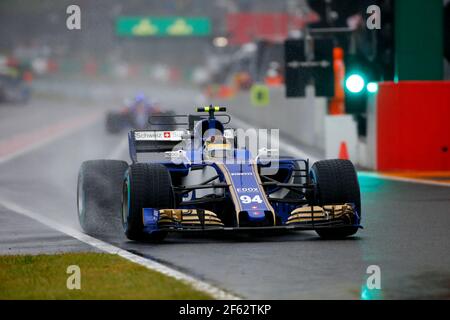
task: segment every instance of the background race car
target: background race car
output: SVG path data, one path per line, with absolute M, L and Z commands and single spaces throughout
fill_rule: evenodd
M 22 71 L 17 68 L 9 67 L 3 68 L 3 66 L 0 70 L 0 102 L 22 104 L 26 104 L 29 100 L 31 96 L 31 91 L 30 84 L 32 76 L 30 71 Z
M 161 240 L 170 232 L 180 231 L 287 230 L 315 230 L 322 238 L 344 238 L 355 234 L 361 226 L 361 205 L 359 184 L 353 164 L 347 160 L 328 160 L 316 162 L 311 168 L 307 159 L 271 157 L 272 150 L 263 149 L 253 156 L 248 149 L 235 146 L 236 136 L 234 129 L 225 127 L 230 121 L 230 116 L 224 113 L 216 114 L 227 110 L 221 107 L 198 108 L 201 113 L 208 112 L 207 116 L 190 115 L 173 117 L 183 117 L 189 121 L 176 123 L 187 127 L 174 130 L 132 130 L 129 134 L 131 165 L 123 161 L 107 160 L 88 161 L 83 163 L 79 172 L 78 187 L 78 210 L 80 223 L 85 232 L 93 234 L 104 232 L 113 221 L 121 218 L 124 231 L 128 238 L 134 240 Z M 159 153 L 165 155 L 165 161 L 141 162 L 137 157 L 142 153 Z M 153 123 L 159 118 L 154 116 Z M 217 117 L 226 119 L 221 122 Z
M 106 116 L 106 123 L 105 123 L 107 132 L 114 134 L 123 131 L 121 130 L 138 129 L 142 129 L 149 128 L 148 119 L 155 115 L 163 115 L 167 116 L 165 124 L 170 125 L 172 121 L 170 116 L 174 114 L 170 111 L 162 112 L 157 103 L 151 102 L 143 95 L 139 94 L 134 98 L 132 102 L 127 104 L 125 107 L 118 111 L 109 111 Z

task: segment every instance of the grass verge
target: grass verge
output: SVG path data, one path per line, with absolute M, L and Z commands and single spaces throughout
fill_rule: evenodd
M 207 294 L 197 291 L 186 284 L 126 260 L 116 255 L 99 253 L 69 253 L 53 255 L 12 255 L 0 256 L 0 299 L 133 299 L 212 299 Z M 74 273 L 67 274 L 67 268 L 72 265 L 79 266 L 81 275 L 80 279 L 81 289 L 68 290 L 67 285 L 68 278 Z

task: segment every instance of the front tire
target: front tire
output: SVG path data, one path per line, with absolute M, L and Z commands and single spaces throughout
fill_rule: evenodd
M 153 164 L 137 163 L 130 166 L 126 174 L 122 194 L 122 223 L 125 234 L 130 240 L 162 241 L 168 232 L 156 231 L 149 234 L 144 232 L 143 217 L 143 208 L 167 209 L 174 208 L 174 198 L 170 173 L 166 167 L 160 164 Z
M 321 206 L 333 204 L 338 204 L 353 203 L 358 214 L 361 218 L 361 204 L 360 189 L 356 171 L 351 161 L 338 159 L 317 161 L 312 167 L 310 173 L 312 181 L 317 185 L 314 200 L 314 204 Z M 331 239 L 342 239 L 353 235 L 358 231 L 358 227 L 351 226 L 347 227 L 343 227 L 317 230 L 318 235 L 322 238 Z
M 93 235 L 103 234 L 113 232 L 120 230 L 121 195 L 121 190 L 123 178 L 128 165 L 125 161 L 109 160 L 93 160 L 83 162 L 80 168 L 78 177 L 77 198 L 77 205 L 79 222 L 84 232 Z

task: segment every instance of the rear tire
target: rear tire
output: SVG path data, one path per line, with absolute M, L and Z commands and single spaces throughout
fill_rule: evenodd
M 356 171 L 351 161 L 338 159 L 318 161 L 312 167 L 310 173 L 312 181 L 317 185 L 313 203 L 320 206 L 327 205 L 336 204 L 353 203 L 358 214 L 361 218 L 361 205 L 360 190 Z M 341 239 L 353 235 L 358 231 L 358 227 L 342 227 L 334 229 L 322 229 L 316 230 L 320 237 L 328 239 Z
M 88 234 L 95 235 L 120 231 L 121 194 L 123 178 L 128 165 L 125 161 L 109 160 L 93 160 L 83 162 L 80 168 L 78 177 L 77 198 L 78 218 L 83 231 Z
M 142 211 L 143 208 L 167 209 L 174 208 L 174 197 L 170 173 L 166 167 L 160 164 L 153 164 L 137 163 L 130 166 L 125 177 L 122 194 L 122 223 L 125 234 L 130 240 L 162 241 L 168 232 L 156 231 L 150 234 L 144 233 L 144 229 Z

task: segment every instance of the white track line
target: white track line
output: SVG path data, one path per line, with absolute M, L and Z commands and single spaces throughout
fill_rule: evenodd
M 14 212 L 35 220 L 51 228 L 68 235 L 80 241 L 107 253 L 111 254 L 115 254 L 132 262 L 145 267 L 150 270 L 158 272 L 175 279 L 183 282 L 191 286 L 197 290 L 208 294 L 215 299 L 226 300 L 237 300 L 241 298 L 212 285 L 164 265 L 151 259 L 145 258 L 85 234 L 79 231 L 61 224 L 38 213 L 33 212 L 21 206 L 4 199 L 0 199 L 0 205 Z

